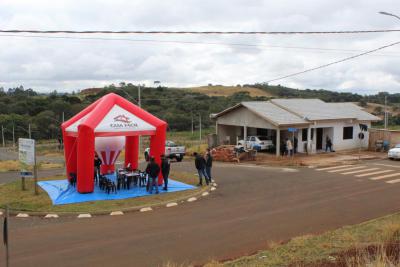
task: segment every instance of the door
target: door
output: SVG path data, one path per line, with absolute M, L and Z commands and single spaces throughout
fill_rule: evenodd
M 317 150 L 322 150 L 323 138 L 323 128 L 317 128 L 317 133 L 316 146 Z

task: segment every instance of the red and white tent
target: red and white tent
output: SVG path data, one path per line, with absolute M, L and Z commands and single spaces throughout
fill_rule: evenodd
M 160 157 L 165 151 L 166 130 L 167 124 L 146 111 L 128 101 L 122 97 L 113 93 L 109 93 L 90 105 L 72 118 L 62 124 L 62 128 L 67 176 L 71 173 L 77 174 L 77 190 L 81 193 L 89 193 L 94 191 L 94 156 L 96 151 L 103 163 L 101 167 L 101 172 L 104 173 L 114 170 L 114 164 L 121 150 L 125 147 L 125 166 L 130 164 L 132 168 L 138 168 L 139 138 L 140 135 L 150 135 L 150 154 L 155 157 L 156 161 L 160 164 Z M 162 184 L 162 177 L 159 177 L 159 184 Z

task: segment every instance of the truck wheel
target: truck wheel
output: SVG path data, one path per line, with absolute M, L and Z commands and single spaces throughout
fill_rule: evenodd
M 183 156 L 180 156 L 176 157 L 177 162 L 181 162 L 183 160 Z

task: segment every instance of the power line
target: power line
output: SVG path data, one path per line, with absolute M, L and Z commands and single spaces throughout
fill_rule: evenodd
M 144 39 L 113 38 L 99 37 L 88 37 L 66 36 L 55 36 L 33 35 L 6 34 L 0 34 L 0 37 L 9 37 L 28 38 L 51 39 L 62 39 L 85 40 L 90 40 L 113 41 L 125 41 L 132 42 L 157 43 L 155 44 L 164 43 L 183 44 L 206 45 L 213 45 L 232 46 L 244 48 L 257 49 L 273 48 L 284 49 L 290 49 L 307 50 L 315 52 L 330 52 L 335 53 L 339 52 L 341 53 L 348 54 L 352 52 L 365 52 L 367 51 L 352 49 L 326 48 L 318 47 L 287 46 L 273 45 L 255 44 L 237 43 L 215 42 L 190 41 L 174 40 L 166 40 Z M 398 53 L 394 52 L 389 54 L 377 54 L 374 56 L 400 56 Z
M 353 59 L 372 53 L 380 50 L 400 44 L 400 41 L 398 41 L 378 48 L 361 53 L 350 57 L 344 58 L 340 60 L 329 63 L 316 67 L 308 69 L 298 72 L 290 74 L 276 78 L 266 81 L 267 83 L 276 81 L 295 76 L 309 72 L 327 67 L 336 64 L 344 62 Z
M 61 33 L 68 34 L 191 34 L 202 35 L 206 34 L 231 35 L 267 35 L 282 34 L 286 35 L 293 34 L 350 34 L 371 33 L 400 32 L 400 30 L 392 29 L 362 30 L 355 30 L 333 31 L 160 31 L 142 31 L 138 30 L 128 31 L 117 31 L 95 30 L 76 31 L 72 30 L 21 30 L 13 29 L 11 30 L 0 30 L 0 33 L 30 33 L 53 34 L 57 34 Z

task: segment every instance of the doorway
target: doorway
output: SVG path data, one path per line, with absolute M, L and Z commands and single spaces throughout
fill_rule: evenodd
M 317 128 L 316 141 L 316 149 L 318 150 L 322 150 L 323 142 L 323 128 Z

